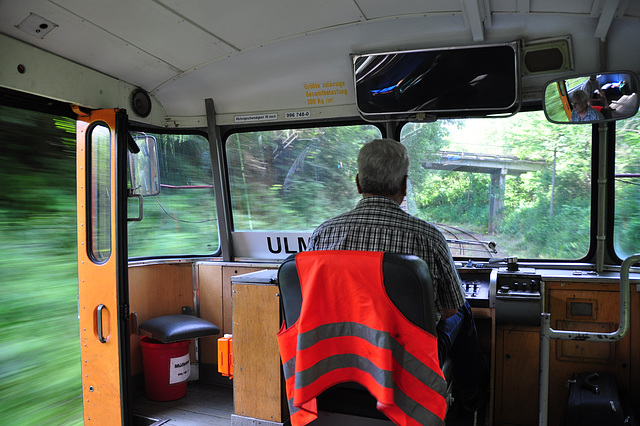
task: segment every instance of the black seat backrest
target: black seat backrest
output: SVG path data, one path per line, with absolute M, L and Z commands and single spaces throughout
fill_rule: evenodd
M 427 264 L 417 256 L 411 255 L 385 253 L 383 257 L 383 278 L 386 291 L 390 299 L 403 315 L 413 323 L 430 333 L 436 336 L 435 306 L 433 285 Z M 324 391 L 317 399 L 319 410 L 380 419 L 387 419 L 384 415 L 377 410 L 375 398 L 360 384 L 351 382 L 336 385 Z M 290 255 L 281 265 L 278 271 L 278 282 L 283 309 L 285 325 L 289 327 L 299 319 L 302 302 L 302 295 L 295 260 L 295 255 Z
M 436 336 L 435 306 L 433 285 L 427 264 L 420 258 L 414 255 L 397 254 L 385 253 L 383 257 L 383 276 L 386 292 L 391 300 L 405 317 L 418 326 Z M 295 255 L 287 257 L 278 270 L 278 283 L 283 307 L 285 323 L 287 327 L 296 322 L 299 316 L 302 302 L 302 296 L 295 261 Z

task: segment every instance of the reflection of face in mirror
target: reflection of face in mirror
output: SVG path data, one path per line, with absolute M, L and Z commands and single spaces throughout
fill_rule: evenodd
M 595 96 L 596 92 L 600 90 L 600 84 L 598 80 L 596 75 L 591 75 L 587 81 L 584 85 L 584 89 L 585 93 L 590 97 L 588 98 L 592 98 Z
M 573 94 L 571 99 L 572 101 L 573 107 L 570 120 L 571 122 L 594 121 L 603 120 L 604 118 L 603 114 L 589 105 L 589 96 L 582 90 L 576 90 Z
M 633 116 L 638 110 L 638 102 L 637 93 L 640 87 L 640 83 L 635 73 L 615 71 L 593 74 L 572 76 L 552 81 L 547 84 L 544 91 L 543 106 L 547 119 L 556 123 L 600 123 L 628 118 Z

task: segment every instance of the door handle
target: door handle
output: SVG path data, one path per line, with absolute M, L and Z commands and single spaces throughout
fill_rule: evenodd
M 104 304 L 100 304 L 97 308 L 97 328 L 98 338 L 101 343 L 106 343 L 107 340 L 103 335 L 102 312 L 105 307 L 105 305 Z

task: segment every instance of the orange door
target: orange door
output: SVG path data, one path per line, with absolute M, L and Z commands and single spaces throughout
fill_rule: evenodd
M 79 306 L 84 415 L 85 424 L 116 425 L 124 424 L 128 414 L 128 400 L 126 380 L 129 376 L 129 350 L 126 231 L 126 138 L 118 134 L 126 125 L 126 114 L 117 110 L 100 110 L 78 118 L 77 127 L 77 187 Z
M 572 108 L 570 104 L 565 81 L 560 81 L 556 83 L 559 95 L 563 105 L 563 107 L 567 116 L 567 119 L 571 120 L 571 116 Z

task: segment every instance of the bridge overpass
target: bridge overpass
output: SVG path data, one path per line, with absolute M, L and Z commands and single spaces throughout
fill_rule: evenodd
M 491 178 L 488 229 L 489 234 L 494 234 L 502 218 L 504 206 L 505 184 L 507 175 L 519 175 L 529 172 L 537 172 L 551 165 L 545 161 L 521 160 L 514 156 L 494 154 L 481 154 L 464 152 L 444 151 L 439 151 L 435 159 L 423 162 L 422 166 L 427 169 L 452 171 L 472 173 L 484 173 L 489 174 Z

